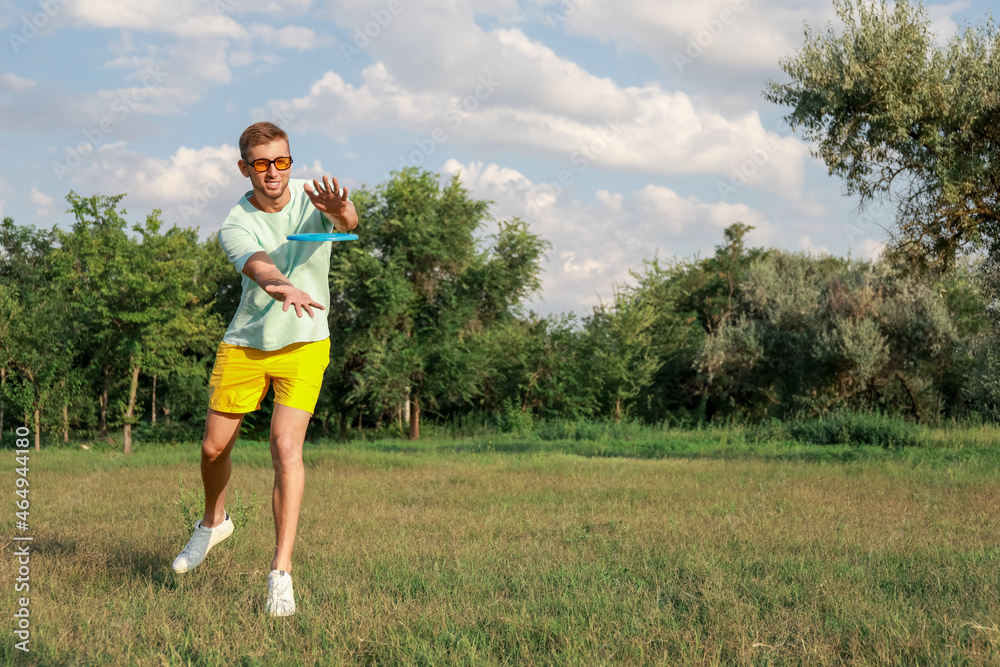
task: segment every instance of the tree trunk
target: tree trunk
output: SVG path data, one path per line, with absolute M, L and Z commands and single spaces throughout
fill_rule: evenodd
M 411 440 L 419 440 L 419 426 L 420 410 L 419 395 L 415 392 L 411 393 L 410 404 L 409 436 Z
M 621 415 L 621 397 L 616 398 L 615 411 L 615 422 L 616 424 L 620 423 Z
M 40 452 L 40 409 L 36 409 L 34 412 L 35 450 Z
M 133 416 L 136 399 L 140 369 L 140 365 L 136 363 L 133 367 L 129 393 L 129 398 L 125 415 L 125 421 L 123 429 L 123 450 L 125 454 L 131 454 L 132 438 L 131 430 L 132 426 L 131 420 Z
M 165 420 L 165 425 L 169 427 L 171 422 L 170 417 L 170 407 L 168 403 L 165 403 L 163 408 Z
M 339 413 L 340 433 L 340 439 L 343 441 L 347 439 L 348 419 L 346 413 Z
M 916 421 L 921 421 L 921 415 L 917 398 L 903 375 L 900 371 L 896 371 L 896 376 L 905 390 L 911 402 L 911 411 Z
M 68 401 L 63 403 L 63 442 L 68 444 L 69 438 L 69 428 L 68 405 Z
M 152 394 L 151 417 L 151 421 L 152 425 L 156 425 L 156 417 L 157 413 L 156 402 L 156 395 L 157 375 L 154 374 L 152 380 Z
M 105 438 L 108 436 L 107 419 L 109 384 L 108 371 L 106 367 L 103 372 L 102 385 L 102 389 L 99 398 L 100 407 L 98 427 L 100 437 Z

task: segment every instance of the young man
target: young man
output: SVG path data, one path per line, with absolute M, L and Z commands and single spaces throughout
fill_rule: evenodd
M 342 191 L 336 178 L 323 177 L 323 183 L 290 180 L 291 159 L 287 134 L 272 123 L 262 122 L 250 126 L 241 134 L 239 169 L 253 186 L 230 212 L 218 235 L 224 251 L 243 276 L 241 302 L 219 348 L 210 383 L 210 397 L 201 457 L 201 470 L 205 494 L 204 518 L 195 523 L 193 536 L 173 564 L 173 571 L 183 574 L 201 563 L 210 549 L 233 533 L 233 524 L 225 509 L 224 501 L 231 470 L 231 454 L 244 414 L 257 410 L 272 381 L 276 392 L 270 432 L 270 448 L 274 471 L 272 506 L 275 524 L 276 548 L 267 579 L 268 587 L 265 609 L 272 616 L 293 615 L 295 606 L 291 575 L 291 557 L 304 485 L 302 449 L 308 423 L 317 400 L 324 371 L 329 361 L 329 329 L 324 311 L 329 304 L 329 269 L 331 242 L 288 242 L 285 236 L 295 233 L 349 231 L 357 225 L 357 213 L 345 187 Z

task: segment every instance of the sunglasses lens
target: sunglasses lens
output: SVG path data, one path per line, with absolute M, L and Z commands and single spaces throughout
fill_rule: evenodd
M 264 172 L 268 170 L 270 165 L 270 161 L 265 159 L 258 159 L 253 162 L 253 167 L 255 171 L 260 172 Z
M 291 163 L 291 158 L 283 157 L 274 160 L 274 164 L 278 170 L 286 170 L 290 167 Z

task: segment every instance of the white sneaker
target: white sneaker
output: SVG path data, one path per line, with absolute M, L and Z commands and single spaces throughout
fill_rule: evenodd
M 210 549 L 233 533 L 234 525 L 227 512 L 224 522 L 213 528 L 202 527 L 202 520 L 198 520 L 194 525 L 194 533 L 185 547 L 172 564 L 173 571 L 177 573 L 185 573 L 199 565 L 205 558 Z
M 289 616 L 295 614 L 295 602 L 291 575 L 283 571 L 273 570 L 267 575 L 268 591 L 265 609 L 270 616 Z

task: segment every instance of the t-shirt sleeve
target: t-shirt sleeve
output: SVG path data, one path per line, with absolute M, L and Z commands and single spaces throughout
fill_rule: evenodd
M 228 258 L 241 274 L 246 261 L 254 254 L 264 250 L 254 235 L 238 225 L 224 224 L 218 234 L 219 241 Z

